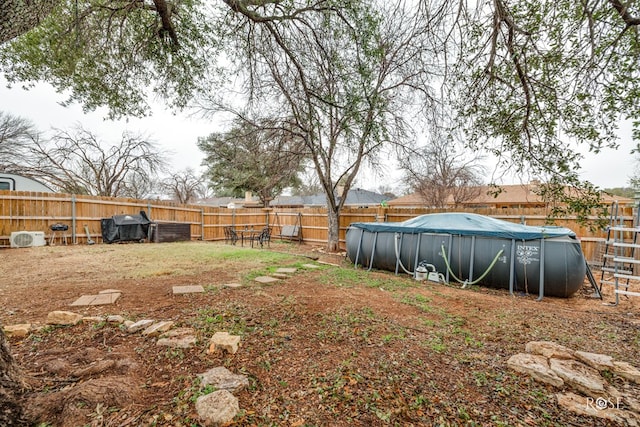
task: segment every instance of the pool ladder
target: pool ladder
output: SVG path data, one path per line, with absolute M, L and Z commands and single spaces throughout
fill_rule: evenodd
M 612 285 L 614 288 L 615 302 L 608 304 L 615 306 L 619 305 L 620 295 L 629 296 L 640 296 L 640 277 L 638 270 L 640 270 L 640 261 L 639 257 L 640 241 L 637 237 L 640 233 L 640 225 L 639 221 L 640 209 L 636 209 L 632 226 L 626 226 L 624 216 L 619 214 L 619 207 L 616 201 L 611 208 L 610 224 L 607 230 L 607 239 L 605 243 L 605 252 L 603 256 L 600 291 L 604 285 Z M 612 279 L 605 278 L 605 273 L 612 275 Z M 637 290 L 631 290 L 633 286 L 637 286 Z

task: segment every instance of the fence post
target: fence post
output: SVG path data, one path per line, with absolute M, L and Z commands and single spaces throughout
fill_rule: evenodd
M 201 217 L 201 240 L 204 241 L 205 241 L 205 222 L 204 217 L 205 219 L 204 212 L 204 208 L 202 208 L 200 209 Z
M 377 207 L 376 212 L 376 222 L 386 222 L 387 218 L 386 217 L 386 207 L 382 205 L 381 205 Z
M 71 225 L 72 233 L 72 242 L 74 245 L 77 244 L 76 225 L 76 198 L 75 194 L 72 194 L 71 199 L 71 206 L 72 210 L 71 214 L 72 218 L 72 227 Z

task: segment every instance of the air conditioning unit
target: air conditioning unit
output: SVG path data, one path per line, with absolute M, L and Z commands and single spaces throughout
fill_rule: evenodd
M 45 236 L 44 232 L 24 231 L 17 232 L 12 232 L 10 236 L 10 244 L 11 248 L 21 248 L 37 246 L 44 246 L 46 243 Z

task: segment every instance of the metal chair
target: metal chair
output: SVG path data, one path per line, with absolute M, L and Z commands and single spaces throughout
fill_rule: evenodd
M 225 239 L 225 243 L 235 245 L 239 238 L 235 230 L 230 226 L 226 226 L 228 227 L 224 227 Z
M 270 243 L 272 228 L 267 226 L 267 227 L 264 228 L 262 234 L 263 234 L 262 239 L 262 243 L 266 242 L 268 247 L 270 247 Z
M 259 233 L 253 234 L 248 238 L 251 242 L 251 247 L 253 247 L 254 242 L 259 243 L 260 243 L 261 248 L 262 246 L 263 248 L 265 241 L 269 247 L 270 246 L 271 228 L 269 227 L 264 227 L 262 231 Z

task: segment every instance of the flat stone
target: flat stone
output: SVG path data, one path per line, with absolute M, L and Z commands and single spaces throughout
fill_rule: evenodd
M 130 320 L 124 320 L 126 321 L 122 322 L 122 325 L 127 328 L 127 331 L 134 323 L 135 325 L 135 322 Z
M 625 403 L 634 413 L 635 411 L 636 416 L 640 417 L 640 398 L 637 397 L 630 394 L 624 394 L 622 400 L 624 405 Z
M 201 293 L 205 292 L 203 286 L 199 285 L 190 285 L 186 286 L 173 286 L 173 295 L 182 294 L 197 293 Z
M 74 302 L 69 305 L 73 306 L 91 306 L 113 304 L 121 295 L 121 293 L 105 293 L 107 294 L 89 295 L 83 295 Z
M 511 356 L 507 362 L 508 367 L 518 372 L 524 373 L 529 375 L 537 381 L 552 385 L 556 387 L 562 387 L 564 383 L 563 379 L 558 376 L 555 372 L 550 369 L 547 358 L 541 355 L 526 353 L 522 353 Z
M 613 370 L 616 374 L 634 382 L 637 384 L 640 384 L 640 370 L 634 366 L 629 363 L 620 361 L 614 361 L 613 364 L 614 365 Z
M 613 357 L 608 355 L 593 353 L 577 351 L 573 354 L 575 354 L 576 359 L 581 361 L 586 364 L 600 371 L 611 370 L 614 368 Z
M 562 408 L 579 415 L 595 417 L 602 419 L 607 420 L 622 426 L 638 426 L 638 417 L 630 412 L 619 408 L 617 401 L 604 398 L 594 398 L 581 396 L 571 392 L 567 393 L 560 393 L 556 394 L 558 405 Z
M 47 324 L 62 325 L 75 325 L 82 321 L 83 316 L 81 314 L 65 311 L 53 311 L 47 314 Z
M 195 335 L 195 329 L 191 328 L 183 327 L 179 328 L 177 328 L 169 330 L 161 334 L 160 336 L 169 338 L 174 337 L 180 337 L 184 336 Z
M 128 332 L 132 333 L 140 331 L 145 329 L 152 325 L 155 321 L 151 319 L 143 319 L 134 323 L 127 328 Z
M 16 324 L 14 325 L 7 325 L 3 327 L 4 332 L 7 337 L 12 337 L 21 338 L 26 337 L 29 333 L 31 329 L 31 324 Z
M 640 417 L 640 397 L 637 392 L 620 392 L 616 389 L 611 386 L 608 390 L 613 397 L 618 399 L 620 403 L 620 407 L 624 409 L 629 410 L 636 413 L 636 415 Z
M 237 398 L 227 390 L 219 390 L 206 395 L 200 396 L 196 401 L 195 407 L 199 418 L 201 422 L 204 426 L 215 426 L 226 425 L 232 421 L 239 411 L 239 404 Z
M 197 340 L 195 336 L 180 336 L 174 337 L 161 338 L 157 340 L 156 345 L 159 346 L 165 346 L 173 348 L 180 348 L 185 349 L 193 347 L 197 344 Z
M 306 268 L 313 269 L 317 269 L 321 268 L 321 267 L 315 264 L 303 264 L 302 266 Z
M 100 323 L 105 322 L 106 319 L 104 317 L 100 316 L 84 316 L 82 319 L 83 322 L 94 323 Z
M 525 351 L 528 353 L 536 354 L 544 356 L 548 358 L 561 359 L 574 359 L 573 350 L 561 345 L 554 342 L 544 341 L 533 341 L 526 344 Z
M 275 282 L 279 280 L 281 280 L 280 279 L 268 276 L 259 276 L 254 279 L 254 280 L 260 283 L 266 284 Z
M 69 305 L 74 306 L 88 306 L 92 304 L 94 300 L 99 296 L 96 295 L 83 295 Z
M 99 294 L 106 294 L 117 293 L 121 293 L 121 290 L 111 289 L 106 289 L 108 290 L 99 291 Z
M 235 335 L 231 335 L 227 332 L 216 332 L 210 339 L 209 354 L 213 353 L 217 351 L 227 351 L 228 353 L 235 354 L 237 351 L 240 343 L 241 337 Z
M 281 267 L 283 268 L 278 268 L 276 271 L 276 273 L 280 273 L 291 274 L 295 273 L 297 270 L 297 268 L 293 268 Z
M 228 283 L 221 286 L 228 288 L 239 288 L 243 286 L 242 284 L 236 283 Z
M 200 379 L 200 387 L 203 388 L 211 384 L 216 390 L 227 390 L 232 393 L 239 391 L 249 386 L 249 382 L 247 376 L 244 375 L 234 374 L 226 368 L 221 366 L 219 367 L 213 368 L 204 373 L 197 375 Z
M 123 316 L 119 315 L 109 315 L 108 317 L 107 315 L 106 321 L 110 323 L 124 323 L 126 320 Z
M 602 377 L 598 371 L 576 360 L 556 359 L 550 359 L 549 364 L 550 368 L 569 385 L 589 396 L 604 396 L 606 391 L 605 388 L 606 382 Z
M 153 324 L 146 328 L 142 333 L 143 335 L 151 337 L 159 336 L 160 334 L 169 330 L 173 326 L 174 322 L 172 321 L 162 321 Z

